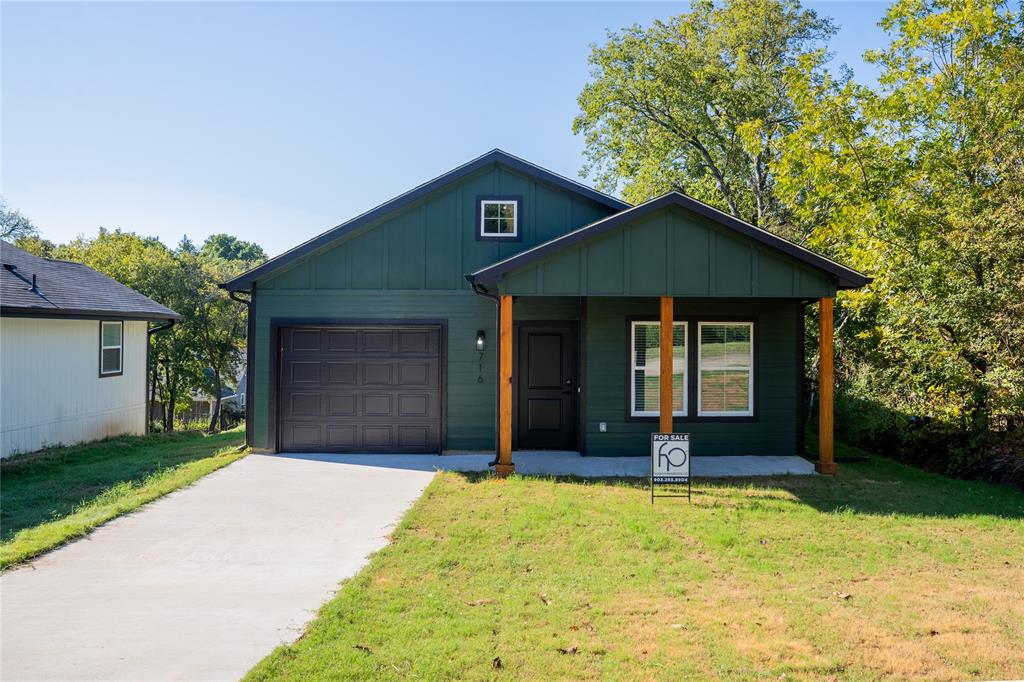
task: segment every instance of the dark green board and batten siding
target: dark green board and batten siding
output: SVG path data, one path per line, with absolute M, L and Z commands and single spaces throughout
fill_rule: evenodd
M 447 324 L 447 448 L 454 450 L 493 450 L 494 442 L 495 388 L 497 338 L 495 304 L 471 293 L 463 275 L 610 214 L 612 208 L 498 165 L 492 165 L 371 223 L 275 272 L 273 277 L 258 282 L 255 310 L 252 414 L 254 447 L 267 449 L 275 447 L 270 441 L 270 384 L 271 320 L 283 325 L 288 319 L 357 320 L 445 320 Z M 476 240 L 477 197 L 481 195 L 522 195 L 521 241 L 506 243 Z M 577 319 L 579 299 L 562 300 L 551 298 L 517 304 L 516 315 L 518 319 Z M 486 330 L 489 343 L 482 359 L 474 347 L 477 330 Z
M 513 295 L 604 296 L 750 297 L 755 298 L 816 298 L 835 295 L 836 285 L 834 278 L 791 257 L 732 232 L 708 219 L 676 206 L 670 206 L 615 228 L 505 274 L 497 288 L 500 293 Z
M 291 264 L 268 280 L 259 282 L 259 290 L 448 290 L 468 288 L 464 275 L 606 216 L 613 211 L 608 207 L 495 164 L 343 237 L 337 242 Z M 477 240 L 478 196 L 522 196 L 520 222 L 521 240 L 506 242 Z
M 674 314 L 676 319 L 689 321 L 688 352 L 692 359 L 697 350 L 693 345 L 695 321 L 728 320 L 754 321 L 756 375 L 755 418 L 675 418 L 673 431 L 692 433 L 692 451 L 695 456 L 724 455 L 791 455 L 799 453 L 800 393 L 798 363 L 802 361 L 799 334 L 802 307 L 798 301 L 766 300 L 724 300 L 676 299 Z M 586 453 L 595 456 L 649 455 L 648 434 L 658 429 L 657 418 L 637 419 L 628 418 L 629 318 L 658 319 L 659 307 L 656 298 L 586 298 L 585 327 L 583 341 L 586 360 L 584 373 Z M 690 413 L 695 416 L 696 404 L 691 390 Z M 600 422 L 607 423 L 607 433 L 599 432 Z M 695 386 L 696 377 L 690 371 L 689 386 Z

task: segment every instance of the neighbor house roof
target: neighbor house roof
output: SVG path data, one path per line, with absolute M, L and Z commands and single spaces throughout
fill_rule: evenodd
M 576 193 L 617 211 L 629 208 L 630 204 L 512 155 L 499 149 L 495 149 L 329 230 L 298 246 L 227 282 L 223 286 L 230 291 L 247 290 L 255 281 L 284 266 L 391 212 L 399 209 L 447 185 L 493 164 L 499 164 L 544 182 Z
M 550 255 L 669 206 L 675 205 L 691 211 L 746 237 L 790 256 L 836 278 L 840 289 L 859 288 L 869 283 L 871 278 L 760 228 L 722 212 L 709 205 L 675 191 L 594 222 L 488 266 L 466 276 L 467 281 L 478 284 L 492 284 L 500 281 L 504 275 Z
M 45 317 L 101 317 L 161 320 L 181 319 L 180 315 L 134 290 L 80 263 L 38 257 L 0 240 L 0 258 L 2 265 L 0 272 L 0 312 L 4 315 L 25 315 Z

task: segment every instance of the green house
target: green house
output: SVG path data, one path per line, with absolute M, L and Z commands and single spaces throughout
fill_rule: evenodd
M 510 471 L 512 450 L 566 450 L 600 456 L 643 455 L 649 451 L 649 434 L 660 429 L 691 433 L 693 455 L 790 455 L 802 453 L 803 306 L 821 301 L 827 370 L 831 371 L 831 302 L 837 290 L 864 286 L 869 280 L 861 274 L 676 192 L 635 207 L 496 149 L 320 235 L 225 284 L 231 292 L 247 292 L 250 300 L 248 438 L 256 450 L 292 452 L 433 453 L 456 451 L 498 451 L 499 470 Z M 830 395 L 821 404 L 831 430 Z M 822 383 L 830 394 L 831 376 Z

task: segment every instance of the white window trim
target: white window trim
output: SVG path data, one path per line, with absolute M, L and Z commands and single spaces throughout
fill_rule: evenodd
M 107 376 L 123 374 L 124 355 L 123 348 L 124 340 L 123 336 L 124 332 L 124 326 L 122 321 L 101 321 L 100 326 L 100 376 Z M 103 351 L 112 349 L 117 348 L 119 352 L 119 361 L 117 370 L 104 371 L 103 362 Z M 106 325 L 117 325 L 119 329 L 119 344 L 107 346 L 104 341 L 104 329 Z
M 487 239 L 515 239 L 519 237 L 518 227 L 519 223 L 518 219 L 519 215 L 518 211 L 519 203 L 518 199 L 480 199 L 480 223 L 478 228 L 480 236 Z M 485 220 L 485 208 L 489 205 L 504 205 L 510 203 L 513 207 L 513 231 L 510 233 L 489 233 L 484 231 Z
M 715 321 L 698 322 L 697 335 L 697 396 L 698 406 L 697 413 L 698 417 L 751 417 L 754 413 L 754 359 L 755 331 L 753 322 Z M 701 340 L 702 336 L 702 329 L 705 325 L 714 326 L 747 326 L 750 330 L 750 348 L 748 369 L 748 409 L 744 411 L 705 411 L 702 407 L 702 393 L 701 388 L 702 366 Z M 740 367 L 736 371 L 742 371 Z
M 657 320 L 635 320 L 631 322 L 629 344 L 630 350 L 629 371 L 630 377 L 630 417 L 659 417 L 659 411 L 652 411 L 648 410 L 636 411 L 636 370 L 644 369 L 636 365 L 636 328 L 640 325 L 661 325 Z M 672 417 L 686 417 L 688 413 L 688 383 L 689 379 L 688 364 L 689 345 L 688 340 L 688 323 L 684 321 L 673 321 L 673 328 L 682 326 L 684 343 L 683 349 L 684 353 L 682 358 L 684 370 L 683 375 L 683 410 L 673 410 Z

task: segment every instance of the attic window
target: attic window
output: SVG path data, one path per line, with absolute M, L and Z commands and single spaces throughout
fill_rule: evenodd
M 512 240 L 519 240 L 519 225 L 520 201 L 518 197 L 479 197 L 479 219 L 478 238 L 486 240 L 492 239 L 499 240 L 503 239 Z

